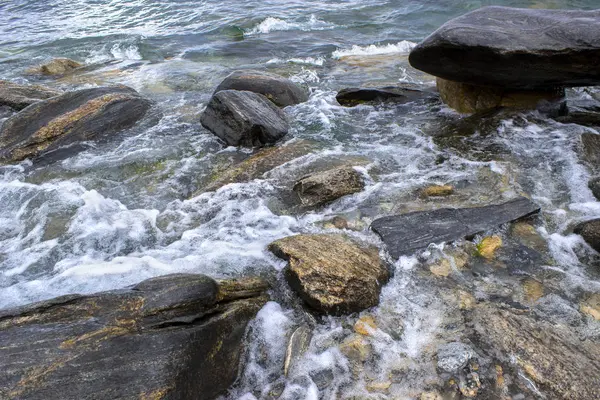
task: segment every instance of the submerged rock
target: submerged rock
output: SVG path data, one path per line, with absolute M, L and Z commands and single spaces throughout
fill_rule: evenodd
M 437 357 L 438 361 L 437 364 L 440 370 L 450 373 L 455 373 L 466 366 L 470 359 L 474 357 L 475 353 L 471 347 L 463 343 L 457 342 L 452 342 L 441 346 L 438 348 Z
M 288 261 L 285 273 L 287 281 L 306 303 L 318 311 L 331 314 L 342 314 L 360 311 L 378 304 L 380 291 L 389 278 L 389 273 L 381 261 L 376 248 L 362 248 L 342 235 L 312 234 L 303 234 L 278 240 L 270 244 L 269 248 L 275 255 Z
M 210 399 L 224 393 L 236 378 L 244 332 L 247 324 L 267 300 L 265 283 L 258 279 L 217 282 L 203 275 L 175 274 L 147 280 L 130 288 L 88 295 L 70 295 L 10 310 L 0 310 L 0 398 L 51 399 L 55 398 L 74 399 L 102 398 L 123 399 L 188 399 L 200 397 Z
M 32 72 L 40 73 L 44 75 L 63 75 L 73 71 L 78 68 L 83 67 L 83 64 L 68 58 L 56 58 L 45 64 L 33 69 Z
M 52 152 L 54 157 L 60 153 L 59 149 L 71 153 L 82 149 L 81 142 L 107 136 L 123 129 L 130 127 L 143 117 L 153 102 L 143 98 L 133 89 L 122 86 L 117 87 L 103 87 L 74 91 L 33 104 L 4 122 L 0 130 L 0 162 L 15 162 L 30 158 L 35 159 L 47 155 Z
M 224 90 L 214 94 L 201 117 L 201 122 L 203 126 L 228 144 L 234 146 L 259 147 L 276 142 L 288 133 L 289 127 L 285 113 L 278 108 L 263 95 L 248 91 Z
M 413 67 L 447 80 L 485 86 L 527 89 L 600 85 L 600 70 L 596 67 L 600 62 L 600 11 L 522 9 L 494 6 L 484 7 L 449 21 L 413 49 L 408 60 Z
M 428 211 L 421 211 L 380 218 L 374 221 L 370 227 L 383 239 L 389 252 L 393 258 L 398 258 L 402 255 L 406 255 L 425 248 L 432 243 L 450 242 L 480 233 L 503 224 L 537 213 L 541 209 L 529 200 L 522 197 L 501 204 L 470 208 L 444 208 Z
M 336 99 L 340 105 L 351 107 L 363 104 L 396 103 L 402 104 L 426 98 L 437 98 L 434 92 L 430 91 L 391 86 L 386 87 L 374 88 L 348 88 L 340 90 L 336 96 Z
M 489 303 L 475 308 L 471 319 L 476 337 L 481 343 L 481 348 L 486 350 L 490 356 L 497 357 L 508 364 L 516 364 L 521 371 L 517 373 L 533 381 L 541 393 L 550 399 L 590 400 L 600 398 L 600 342 L 594 338 L 581 339 L 569 326 L 535 318 L 527 314 L 508 309 L 502 309 Z
M 588 186 L 591 191 L 596 198 L 596 199 L 600 200 L 600 177 L 594 177 L 596 178 L 592 178 L 588 183 Z
M 53 97 L 60 95 L 63 93 L 62 91 L 39 85 L 23 85 L 4 80 L 0 80 L 0 106 L 7 106 L 16 110 L 20 110 L 34 103 Z
M 574 233 L 581 235 L 586 242 L 595 250 L 600 253 L 600 219 L 595 219 L 579 223 L 574 229 Z
M 306 326 L 300 326 L 294 330 L 288 341 L 288 345 L 287 345 L 284 363 L 284 375 L 287 376 L 293 369 L 296 363 L 308 349 L 312 335 L 312 330 Z
M 244 71 L 236 71 L 232 73 L 223 80 L 216 89 L 214 93 L 226 90 L 231 90 L 248 91 L 261 94 L 266 97 L 279 107 L 283 107 L 304 102 L 308 100 L 308 96 L 305 90 L 290 80 L 275 74 L 261 71 L 250 70 Z
M 353 168 L 348 166 L 344 167 L 340 167 L 306 176 L 298 180 L 293 189 L 298 195 L 303 205 L 310 207 L 319 206 L 330 202 L 344 196 L 362 191 L 364 187 L 363 179 L 360 173 Z
M 600 134 L 586 132 L 581 135 L 581 143 L 583 152 L 582 155 L 583 160 L 589 163 L 593 167 L 597 167 L 600 163 Z

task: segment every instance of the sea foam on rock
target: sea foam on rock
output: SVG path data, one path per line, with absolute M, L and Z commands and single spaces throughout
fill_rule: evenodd
M 35 159 L 52 153 L 59 154 L 58 150 L 62 149 L 72 153 L 77 150 L 81 150 L 81 146 L 74 146 L 84 141 L 104 137 L 131 126 L 144 116 L 153 103 L 142 97 L 133 89 L 123 86 L 84 89 L 70 92 L 35 103 L 5 121 L 0 130 L 0 162 L 15 162 L 30 158 Z
M 295 83 L 290 80 L 278 75 L 266 72 L 253 70 L 242 70 L 233 72 L 223 80 L 215 90 L 215 94 L 224 90 L 233 90 L 248 91 L 261 94 L 280 107 L 293 105 L 304 102 L 308 100 L 308 96 L 305 90 Z
M 275 255 L 288 261 L 285 273 L 287 281 L 306 303 L 318 311 L 330 314 L 344 314 L 360 311 L 378 304 L 381 288 L 389 278 L 389 272 L 380 259 L 376 248 L 363 248 L 341 235 L 315 234 L 302 234 L 281 239 L 270 244 L 269 248 Z
M 171 399 L 214 398 L 224 393 L 236 378 L 246 326 L 268 299 L 265 293 L 267 286 L 261 279 L 248 278 L 218 282 L 204 275 L 174 274 L 146 280 L 130 288 L 88 295 L 69 295 L 13 309 L 0 311 L 0 398 L 53 399 L 115 398 L 124 399 Z
M 495 107 L 499 105 L 534 107 L 540 99 L 554 100 L 563 87 L 600 85 L 600 70 L 596 67 L 600 62 L 600 11 L 548 10 L 526 9 L 492 6 L 484 7 L 449 21 L 413 49 L 409 56 L 409 62 L 414 67 L 438 77 L 438 87 L 443 100 L 452 107 L 462 112 L 473 112 Z
M 203 126 L 228 144 L 234 146 L 259 147 L 276 142 L 288 133 L 289 127 L 285 113 L 263 95 L 249 91 L 229 90 L 222 90 L 213 95 L 201 117 L 201 122 Z

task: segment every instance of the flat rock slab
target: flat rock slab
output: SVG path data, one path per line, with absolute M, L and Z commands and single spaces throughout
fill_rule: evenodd
M 228 90 L 218 91 L 213 95 L 201 117 L 201 122 L 203 126 L 231 146 L 259 147 L 276 142 L 288 133 L 289 127 L 285 113 L 270 101 L 264 95 L 248 91 Z
M 323 205 L 333 201 L 341 197 L 362 191 L 364 187 L 364 183 L 363 178 L 360 173 L 350 166 L 344 166 L 321 172 L 316 173 L 303 177 L 296 182 L 293 189 L 296 192 L 304 206 L 311 207 Z
M 62 91 L 39 85 L 23 85 L 8 81 L 0 80 L 0 106 L 7 106 L 16 110 L 20 110 L 34 103 L 53 97 L 60 95 L 63 93 Z
M 85 295 L 71 295 L 0 312 L 0 399 L 59 399 L 210 399 L 224 393 L 236 378 L 246 325 L 268 299 L 264 294 L 267 288 L 263 281 L 255 278 L 217 282 L 205 275 L 175 274 L 147 280 L 128 289 Z
M 336 99 L 340 105 L 351 107 L 362 104 L 366 104 L 370 105 L 386 103 L 402 104 L 422 99 L 433 98 L 437 98 L 437 95 L 431 90 L 421 90 L 391 86 L 386 87 L 372 88 L 347 88 L 340 90 L 336 96 Z
M 600 84 L 600 10 L 586 11 L 523 9 L 494 6 L 484 7 L 449 21 L 428 37 L 411 51 L 409 61 L 412 66 L 428 73 L 448 80 L 486 86 L 500 86 L 506 88 L 536 89 L 558 86 L 588 86 Z
M 439 243 L 450 242 L 480 233 L 504 224 L 539 212 L 540 208 L 528 199 L 521 197 L 502 204 L 471 208 L 445 208 L 428 211 L 421 211 L 380 218 L 373 221 L 371 227 L 384 241 L 391 256 L 396 259 L 403 255 L 408 255 L 425 248 L 432 243 Z
M 214 93 L 224 90 L 231 90 L 250 91 L 256 93 L 262 94 L 279 107 L 283 107 L 293 105 L 304 102 L 308 100 L 308 96 L 305 90 L 295 83 L 288 79 L 278 75 L 262 71 L 249 70 L 243 71 L 236 71 L 232 73 L 223 80 L 216 89 Z
M 303 234 L 280 239 L 270 244 L 269 248 L 275 255 L 288 261 L 285 274 L 288 283 L 308 305 L 320 312 L 338 315 L 360 311 L 378 304 L 381 288 L 389 278 L 389 272 L 379 258 L 378 250 L 374 247 L 366 248 L 360 246 L 341 235 L 317 234 Z
M 143 117 L 151 106 L 152 102 L 142 97 L 133 89 L 123 86 L 114 86 L 79 90 L 71 92 L 33 104 L 5 121 L 0 130 L 0 162 L 16 162 L 28 158 L 35 159 L 70 145 L 67 151 L 72 154 L 77 148 L 76 144 L 101 137 L 105 137 L 120 130 L 130 127 Z

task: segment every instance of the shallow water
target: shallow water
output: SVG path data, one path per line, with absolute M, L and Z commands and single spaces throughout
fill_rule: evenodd
M 0 3 L 0 78 L 43 84 L 67 89 L 119 83 L 131 86 L 158 103 L 151 115 L 135 127 L 103 143 L 91 143 L 84 152 L 40 168 L 29 163 L 0 167 L 0 309 L 74 292 L 85 293 L 122 287 L 153 276 L 176 272 L 195 272 L 220 277 L 260 274 L 280 283 L 283 263 L 265 249 L 275 239 L 302 232 L 340 232 L 322 222 L 343 214 L 356 230 L 344 232 L 362 241 L 380 246 L 380 241 L 367 227 L 377 216 L 443 206 L 471 206 L 489 204 L 527 193 L 544 210 L 533 226 L 548 246 L 535 259 L 512 250 L 508 228 L 495 230 L 509 244 L 498 273 L 491 274 L 483 262 L 484 278 L 471 282 L 483 299 L 498 294 L 519 297 L 514 288 L 523 277 L 536 277 L 574 308 L 582 295 L 600 290 L 597 256 L 569 229 L 578 221 L 600 216 L 600 206 L 586 186 L 593 173 L 578 157 L 579 135 L 595 129 L 555 122 L 535 113 L 502 115 L 495 125 L 480 127 L 473 136 L 443 136 L 445 129 L 458 115 L 441 105 L 421 102 L 395 107 L 340 107 L 335 100 L 336 91 L 343 87 L 402 83 L 433 84 L 433 78 L 410 68 L 406 57 L 412 46 L 447 20 L 484 5 L 593 9 L 598 1 L 355 1 L 241 1 L 234 4 L 214 1 L 99 0 L 91 1 L 10 0 Z M 282 393 L 283 398 L 412 398 L 423 390 L 441 384 L 432 360 L 437 344 L 461 338 L 447 327 L 458 314 L 457 306 L 443 297 L 445 289 L 423 274 L 425 264 L 448 253 L 448 246 L 392 262 L 395 275 L 382 294 L 380 306 L 365 313 L 375 316 L 381 328 L 370 339 L 372 357 L 358 372 L 339 349 L 358 316 L 313 320 L 303 312 L 292 294 L 281 283 L 254 322 L 248 338 L 248 367 L 229 397 L 251 399 Z M 236 68 L 263 68 L 289 77 L 310 89 L 310 101 L 285 109 L 293 126 L 285 141 L 313 143 L 314 151 L 272 170 L 253 181 L 227 185 L 215 191 L 202 193 L 202 187 L 252 152 L 225 147 L 199 124 L 199 115 L 217 83 Z M 341 164 L 355 165 L 365 175 L 367 189 L 314 212 L 301 213 L 286 201 L 293 181 L 310 171 Z M 288 334 L 308 319 L 315 327 L 310 347 L 287 380 L 281 372 Z M 43 80 L 27 74 L 27 69 L 52 57 L 70 57 L 90 65 L 83 72 L 56 80 Z M 458 193 L 448 198 L 426 200 L 417 193 L 429 184 L 453 184 Z M 384 393 L 367 389 L 369 382 L 394 382 Z M 599 91 L 577 89 L 568 94 L 574 99 L 598 95 Z M 581 328 L 585 335 L 598 335 L 598 327 L 589 321 Z M 472 278 L 456 269 L 453 276 L 460 283 Z

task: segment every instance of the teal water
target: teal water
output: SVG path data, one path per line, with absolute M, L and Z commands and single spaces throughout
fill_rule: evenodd
M 443 106 L 419 103 L 393 108 L 362 106 L 351 109 L 338 106 L 334 95 L 342 87 L 407 83 L 432 86 L 433 78 L 410 68 L 406 59 L 411 47 L 451 18 L 485 5 L 549 8 L 591 9 L 600 7 L 598 0 L 465 1 L 457 0 L 387 1 L 213 1 L 5 0 L 0 3 L 0 78 L 70 89 L 117 83 L 131 86 L 158 103 L 148 119 L 106 143 L 90 143 L 86 151 L 42 168 L 26 163 L 0 167 L 0 309 L 69 293 L 86 293 L 123 287 L 150 277 L 175 272 L 196 272 L 218 277 L 263 274 L 278 283 L 271 301 L 259 314 L 248 337 L 248 365 L 229 398 L 265 399 L 277 392 L 284 399 L 350 398 L 414 398 L 422 390 L 442 384 L 431 361 L 436 344 L 456 338 L 452 326 L 457 310 L 443 299 L 440 289 L 422 282 L 422 263 L 445 254 L 448 249 L 435 249 L 392 263 L 396 275 L 383 291 L 380 307 L 370 311 L 382 325 L 404 326 L 399 338 L 382 333 L 371 339 L 374 358 L 357 373 L 339 350 L 357 316 L 318 320 L 309 351 L 300 360 L 294 374 L 286 379 L 281 372 L 287 336 L 308 319 L 280 279 L 284 264 L 264 249 L 275 239 L 302 232 L 341 232 L 322 222 L 340 214 L 355 228 L 344 232 L 364 242 L 380 246 L 380 241 L 367 227 L 374 218 L 386 214 L 444 206 L 470 206 L 503 201 L 524 192 L 544 208 L 536 230 L 548 245 L 544 260 L 524 261 L 514 255 L 502 261 L 512 267 L 475 283 L 482 298 L 514 290 L 522 276 L 549 277 L 553 289 L 576 307 L 579 294 L 600 291 L 600 274 L 584 264 L 595 257 L 577 236 L 568 233 L 576 221 L 600 216 L 600 206 L 586 186 L 592 172 L 579 161 L 577 146 L 580 134 L 595 129 L 553 122 L 535 113 L 507 115 L 492 128 L 480 127 L 472 139 L 436 140 L 446 123 L 459 116 Z M 316 150 L 249 182 L 229 185 L 215 192 L 193 195 L 222 171 L 248 157 L 251 151 L 225 147 L 199 124 L 199 115 L 220 80 L 237 68 L 266 69 L 289 77 L 310 90 L 309 102 L 285 109 L 291 121 L 290 143 L 308 139 Z M 367 181 L 366 190 L 311 213 L 297 213 L 285 201 L 293 181 L 310 171 L 339 164 L 357 165 Z M 70 57 L 88 66 L 74 75 L 52 80 L 29 75 L 27 69 L 55 57 Z M 449 183 L 461 190 L 451 199 L 425 201 L 416 194 L 425 185 Z M 385 394 L 367 390 L 368 382 L 395 381 Z M 568 95 L 574 98 L 600 97 L 597 89 L 573 89 Z M 585 327 L 585 335 L 599 335 L 598 326 Z M 507 236 L 505 229 L 491 233 Z

